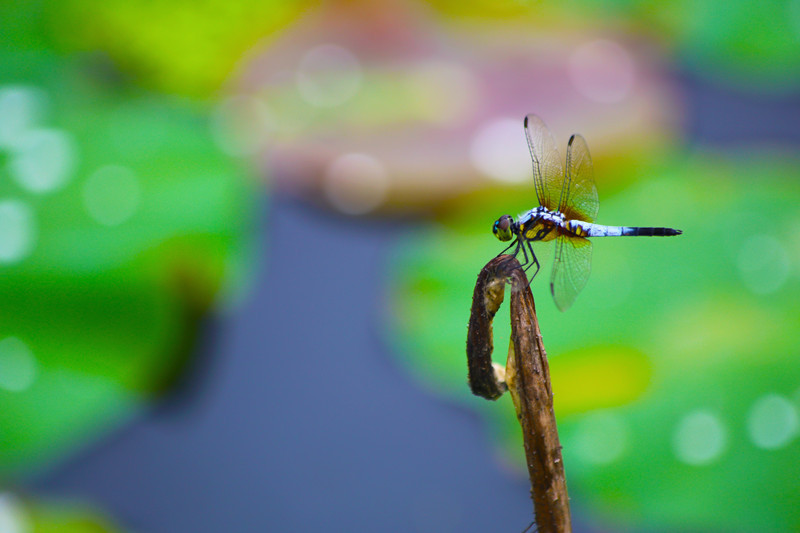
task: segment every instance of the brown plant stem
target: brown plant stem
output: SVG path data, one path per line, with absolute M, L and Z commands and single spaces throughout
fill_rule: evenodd
M 474 394 L 493 400 L 499 398 L 506 389 L 510 391 L 522 429 L 526 459 L 531 485 L 531 492 L 538 531 L 542 533 L 570 533 L 571 529 L 568 495 L 561 451 L 554 412 L 548 362 L 536 316 L 534 302 L 527 278 L 518 261 L 513 256 L 501 255 L 490 261 L 480 272 L 473 295 L 473 301 L 468 333 L 467 350 L 470 387 Z M 504 297 L 504 287 L 509 280 L 511 285 L 511 338 L 506 369 L 492 363 L 492 321 Z

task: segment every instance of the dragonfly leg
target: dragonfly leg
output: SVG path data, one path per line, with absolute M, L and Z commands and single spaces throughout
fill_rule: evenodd
M 529 278 L 527 286 L 530 286 L 531 283 L 540 270 L 540 264 L 533 250 L 530 242 L 526 242 L 527 245 L 530 251 L 532 258 L 532 263 L 525 269 L 527 272 L 527 269 L 534 264 L 536 265 L 536 269 L 532 275 Z
M 510 248 L 516 245 L 517 247 L 513 254 L 510 255 L 515 256 L 518 254 L 520 244 L 518 239 L 514 241 L 508 246 L 498 254 L 498 256 L 503 254 L 507 252 Z
M 524 260 L 521 265 L 522 266 L 529 265 L 530 260 L 529 260 L 525 244 L 527 244 L 529 248 L 530 244 L 526 242 L 524 243 L 520 242 L 519 249 L 521 249 L 523 253 L 524 259 Z M 535 256 L 534 259 L 535 261 Z
M 530 241 L 528 241 L 524 244 L 526 244 L 530 253 L 532 258 L 532 262 L 525 268 L 526 272 L 531 266 L 536 265 L 536 269 L 530 277 L 531 280 L 537 275 L 540 269 L 540 264 L 535 254 Z

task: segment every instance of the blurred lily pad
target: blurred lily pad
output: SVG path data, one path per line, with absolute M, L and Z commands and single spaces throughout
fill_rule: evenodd
M 0 56 L 5 67 L 0 76 L 0 115 L 15 118 L 0 125 L 0 374 L 0 475 L 20 472 L 53 459 L 114 425 L 169 388 L 188 363 L 197 337 L 199 321 L 211 308 L 235 296 L 245 279 L 251 249 L 255 185 L 247 180 L 242 170 L 215 146 L 204 111 L 185 101 L 160 96 L 99 75 L 92 61 L 62 61 L 46 53 Z
M 520 131 L 523 116 L 539 109 L 557 132 L 569 126 L 571 117 L 584 116 L 585 132 L 593 137 L 595 156 L 622 167 L 634 165 L 668 149 L 683 113 L 672 76 L 668 76 L 662 52 L 653 42 L 594 26 L 572 29 L 549 29 L 495 22 L 468 27 L 441 27 L 415 4 L 332 2 L 295 25 L 246 64 L 236 82 L 235 94 L 219 106 L 217 114 L 223 131 L 232 131 L 234 152 L 250 154 L 272 186 L 351 215 L 393 212 L 428 212 L 468 190 L 511 187 L 527 179 L 530 163 Z
M 147 1 L 112 0 L 104 2 L 70 0 L 43 3 L 42 20 L 52 43 L 57 49 L 69 52 L 101 51 L 109 56 L 117 66 L 143 86 L 169 93 L 205 98 L 215 95 L 250 49 L 268 39 L 300 14 L 306 3 L 299 0 L 286 1 L 240 0 L 234 2 L 207 0 L 187 3 L 179 0 Z
M 612 529 L 795 531 L 800 523 L 800 509 L 785 495 L 798 493 L 800 486 L 795 467 L 800 456 L 800 364 L 794 346 L 800 311 L 796 303 L 800 294 L 799 186 L 797 161 L 768 155 L 736 158 L 706 154 L 639 169 L 649 177 L 602 196 L 599 223 L 674 226 L 686 232 L 675 239 L 594 239 L 593 276 L 573 307 L 566 315 L 556 311 L 548 290 L 549 259 L 532 285 L 545 343 L 550 358 L 556 407 L 572 501 Z M 400 245 L 394 258 L 393 334 L 408 369 L 432 389 L 484 412 L 500 445 L 524 467 L 520 433 L 511 407 L 471 397 L 466 382 L 465 339 L 472 289 L 479 269 L 503 248 L 490 233 L 491 223 L 502 213 L 516 214 L 536 203 L 532 184 L 527 194 L 475 199 L 454 208 L 434 227 L 418 233 Z M 502 308 L 495 321 L 495 361 L 504 362 L 509 333 L 507 309 Z M 595 167 L 600 182 L 604 168 Z

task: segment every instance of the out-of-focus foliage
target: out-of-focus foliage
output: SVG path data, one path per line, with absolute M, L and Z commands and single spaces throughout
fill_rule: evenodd
M 121 531 L 111 524 L 109 520 L 92 509 L 80 504 L 63 504 L 22 499 L 10 492 L 1 492 L 0 497 L 0 530 L 4 533 L 113 533 Z
M 756 87 L 783 90 L 788 86 L 797 87 L 800 81 L 800 6 L 794 0 L 772 0 L 764 2 L 753 0 L 738 0 L 724 4 L 724 8 L 712 0 L 661 3 L 647 1 L 632 6 L 633 19 L 645 27 L 658 29 L 666 41 L 673 43 L 681 59 L 698 72 L 710 77 L 721 77 L 732 83 Z
M 20 470 L 54 458 L 129 414 L 147 399 L 166 390 L 185 367 L 196 338 L 198 321 L 222 292 L 229 294 L 242 280 L 248 255 L 253 186 L 244 179 L 242 170 L 219 151 L 213 141 L 207 118 L 186 102 L 135 89 L 115 79 L 104 66 L 91 60 L 66 62 L 46 53 L 4 53 L 0 80 L 0 218 L 0 416 L 0 474 Z
M 675 51 L 676 57 L 701 74 L 713 78 L 721 77 L 732 83 L 753 87 L 783 90 L 788 86 L 797 87 L 800 80 L 800 4 L 793 0 L 735 0 L 721 4 L 713 0 L 662 2 L 650 0 L 609 0 L 598 2 L 579 0 L 544 2 L 494 2 L 482 0 L 463 2 L 448 0 L 434 0 L 431 4 L 446 20 L 467 21 L 482 20 L 487 17 L 516 22 L 524 21 L 531 29 L 546 27 L 575 28 L 600 25 L 617 28 L 626 27 L 632 34 L 645 34 L 656 38 Z
M 601 188 L 600 223 L 676 227 L 686 232 L 678 238 L 594 238 L 593 274 L 572 310 L 562 315 L 553 306 L 547 284 L 551 262 L 548 258 L 532 285 L 551 365 L 556 409 L 572 498 L 591 509 L 600 523 L 688 530 L 795 531 L 800 523 L 800 509 L 789 495 L 800 491 L 796 468 L 799 450 L 800 364 L 794 349 L 800 291 L 800 243 L 798 239 L 800 190 L 797 161 L 764 156 L 747 159 L 706 155 L 639 169 L 649 180 L 634 183 L 610 196 Z M 395 261 L 396 340 L 402 345 L 410 368 L 432 387 L 467 402 L 486 413 L 509 450 L 522 461 L 519 431 L 511 405 L 501 406 L 470 397 L 467 385 L 464 346 L 472 289 L 479 269 L 504 247 L 490 233 L 491 224 L 500 214 L 521 212 L 536 203 L 532 183 L 527 192 L 473 202 L 453 210 L 436 229 L 424 231 L 399 248 Z M 504 361 L 509 334 L 507 307 L 495 317 L 495 360 Z
M 150 88 L 187 95 L 205 97 L 215 94 L 252 48 L 273 37 L 275 33 L 297 17 L 307 2 L 299 0 L 246 0 L 242 1 L 208 0 L 188 2 L 181 0 L 147 1 L 112 0 L 100 2 L 88 0 L 68 0 L 60 2 L 46 2 L 42 4 L 44 23 L 53 42 L 59 49 L 70 52 L 101 50 L 138 83 Z
M 0 3 L 0 348 L 0 480 L 25 479 L 111 429 L 180 384 L 198 349 L 196 344 L 209 334 L 200 330 L 207 315 L 241 293 L 249 265 L 257 184 L 247 179 L 244 169 L 219 148 L 222 139 L 203 105 L 141 88 L 147 87 L 204 96 L 217 86 L 256 37 L 242 30 L 237 17 L 270 27 L 277 19 L 245 15 L 235 6 L 230 6 L 227 30 L 210 3 L 193 13 L 175 3 L 106 3 L 33 1 Z M 112 533 L 117 530 L 108 520 L 80 505 L 42 503 L 0 493 L 0 531 L 7 533 Z M 227 40 L 214 42 L 213 18 Z

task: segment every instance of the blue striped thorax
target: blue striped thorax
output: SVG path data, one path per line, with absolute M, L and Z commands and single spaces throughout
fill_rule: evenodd
M 553 230 L 557 227 L 566 228 L 566 223 L 564 215 L 557 211 L 551 211 L 544 207 L 539 206 L 520 215 L 519 231 L 524 239 L 534 241 L 548 241 L 554 239 L 559 233 Z

